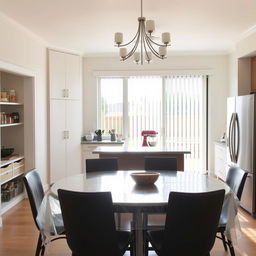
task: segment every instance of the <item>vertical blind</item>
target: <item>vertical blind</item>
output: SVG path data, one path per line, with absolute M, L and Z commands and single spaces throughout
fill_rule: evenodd
M 158 142 L 174 149 L 191 151 L 191 154 L 185 155 L 185 170 L 205 170 L 206 154 L 206 76 L 200 75 L 181 75 L 177 76 L 156 76 L 116 78 L 101 78 L 99 84 L 99 99 L 98 124 L 99 128 L 106 130 L 114 129 L 119 133 L 123 134 L 126 139 L 128 139 L 130 145 L 136 146 L 141 145 L 142 140 L 141 135 L 141 130 L 156 130 L 158 133 Z
M 165 125 L 165 140 L 171 148 L 184 149 L 191 151 L 191 154 L 185 155 L 185 170 L 201 170 L 205 169 L 205 163 L 206 121 L 206 117 L 205 112 L 206 108 L 205 86 L 205 77 L 198 75 L 191 76 L 174 76 L 166 77 L 165 82 L 165 97 L 166 101 L 165 106 Z

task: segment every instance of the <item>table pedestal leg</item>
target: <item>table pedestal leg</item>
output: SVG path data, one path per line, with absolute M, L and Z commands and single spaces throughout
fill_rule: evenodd
M 133 215 L 133 220 L 135 232 L 135 241 L 136 245 L 135 247 L 136 249 L 135 256 L 143 256 L 143 246 L 144 248 L 143 241 L 143 216 L 141 211 L 140 210 L 136 210 Z

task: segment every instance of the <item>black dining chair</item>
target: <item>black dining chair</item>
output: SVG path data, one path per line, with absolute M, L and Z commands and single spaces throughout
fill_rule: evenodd
M 174 157 L 145 157 L 145 170 L 155 171 L 160 170 L 177 171 L 177 159 Z
M 133 246 L 133 238 L 131 232 L 125 231 L 117 231 L 115 227 L 114 212 L 114 208 L 113 206 L 111 192 L 76 192 L 58 189 L 58 192 L 64 223 L 68 245 L 72 252 L 72 256 L 82 256 L 86 255 L 99 256 L 121 256 L 129 249 L 129 245 Z
M 163 170 L 168 171 L 177 171 L 177 159 L 174 157 L 145 157 L 144 160 L 144 167 L 146 171 L 159 171 Z M 147 230 L 161 229 L 164 226 L 165 214 L 157 213 L 155 211 L 153 212 L 149 209 L 144 209 L 143 213 L 143 221 L 144 233 Z M 152 250 L 152 248 L 148 246 L 147 250 Z
M 44 197 L 44 193 L 42 183 L 40 178 L 39 173 L 36 169 L 33 169 L 29 171 L 23 176 L 23 181 L 25 185 L 32 213 L 35 224 L 39 232 L 39 234 L 35 256 L 44 255 L 45 249 L 45 247 L 43 243 L 42 236 L 40 232 L 41 231 L 36 219 L 38 214 L 39 209 Z M 57 237 L 56 235 L 52 233 L 53 237 L 50 242 L 60 239 L 65 238 L 65 236 L 58 236 L 64 234 L 64 227 L 61 213 L 57 215 L 55 215 L 53 219 L 57 234 Z
M 86 159 L 86 172 L 90 172 L 111 171 L 117 171 L 118 169 L 118 159 L 116 158 L 99 158 L 97 159 Z M 121 214 L 122 213 L 118 212 L 116 213 L 115 213 L 117 220 L 117 226 L 119 230 L 121 227 Z
M 98 159 L 86 159 L 86 172 L 90 172 L 105 171 L 117 171 L 118 169 L 118 163 L 117 158 L 100 158 Z
M 192 193 L 170 192 L 169 196 L 165 226 L 163 230 L 149 230 L 146 234 L 146 243 L 150 242 L 156 253 L 160 256 L 209 256 L 215 241 L 216 232 L 218 227 L 218 223 L 225 193 L 225 190 L 217 190 L 219 191 L 214 191 L 202 193 Z
M 240 201 L 241 198 L 244 186 L 248 173 L 244 171 L 244 170 L 238 167 L 232 166 L 231 168 L 230 166 L 226 179 L 226 183 L 237 197 Z M 218 230 L 218 232 L 222 236 L 217 236 L 218 238 L 222 240 L 225 251 L 227 251 L 227 246 L 229 247 L 230 255 L 235 256 L 235 253 L 232 241 L 230 239 L 226 238 L 225 233 L 226 227 L 228 220 L 228 213 L 226 208 L 224 208 L 221 213 Z

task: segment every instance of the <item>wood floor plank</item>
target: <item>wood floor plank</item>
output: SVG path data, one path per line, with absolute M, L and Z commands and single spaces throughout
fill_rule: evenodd
M 0 230 L 0 256 L 33 256 L 35 253 L 35 249 L 38 236 L 38 232 L 34 224 L 28 200 L 23 200 L 23 201 L 3 215 L 3 226 Z M 237 240 L 237 244 L 235 246 L 236 256 L 256 256 L 256 220 L 240 209 L 239 214 L 239 221 L 241 226 L 242 234 Z M 70 256 L 71 254 L 65 240 L 59 240 L 54 242 L 48 247 L 45 255 L 58 256 Z M 211 253 L 211 256 L 228 256 L 229 254 L 224 251 L 221 241 L 217 239 L 214 247 Z M 154 252 L 150 252 L 150 256 L 155 256 Z M 127 256 L 130 254 L 126 253 Z

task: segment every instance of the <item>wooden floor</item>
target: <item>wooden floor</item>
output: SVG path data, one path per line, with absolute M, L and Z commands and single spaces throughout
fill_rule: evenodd
M 23 201 L 3 215 L 3 226 L 0 230 L 0 256 L 33 256 L 35 251 L 36 242 L 38 237 L 38 233 L 33 221 L 29 205 L 27 200 L 23 200 Z M 256 256 L 256 220 L 251 217 L 243 211 L 239 211 L 239 217 L 242 233 L 240 237 L 238 237 L 235 247 L 236 252 L 236 256 Z M 60 256 L 64 256 L 71 255 L 65 240 L 60 240 L 53 243 L 49 246 L 45 255 Z M 214 247 L 211 253 L 211 256 L 224 256 L 229 254 L 224 252 L 221 242 L 217 239 Z M 156 255 L 152 253 L 151 256 Z

